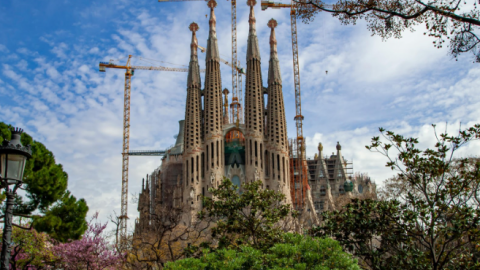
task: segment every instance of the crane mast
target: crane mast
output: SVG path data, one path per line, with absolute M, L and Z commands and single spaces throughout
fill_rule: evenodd
M 261 6 L 262 10 L 266 10 L 268 8 L 272 8 L 276 9 L 281 8 L 290 8 L 291 27 L 292 45 L 293 63 L 294 81 L 295 101 L 296 114 L 294 118 L 296 125 L 297 138 L 290 144 L 291 155 L 290 166 L 292 172 L 291 187 L 292 185 L 291 193 L 293 206 L 301 210 L 305 204 L 305 201 L 308 184 L 307 169 L 305 154 L 305 144 L 303 134 L 303 123 L 304 117 L 301 111 L 301 97 L 300 76 L 298 56 L 298 49 L 297 26 L 296 22 L 297 8 L 296 3 L 292 0 L 290 4 L 276 3 L 272 1 L 262 1 Z M 300 192 L 297 191 L 297 186 L 300 190 Z
M 243 122 L 242 115 L 242 106 L 241 108 L 242 100 L 242 86 L 241 82 L 242 78 L 237 69 L 233 67 L 232 72 L 232 100 L 231 107 L 232 123 Z M 237 59 L 237 42 L 236 9 L 236 0 L 231 0 L 231 18 L 232 52 L 232 64 L 240 66 L 240 62 Z
M 120 231 L 121 247 L 125 244 L 126 237 L 126 233 L 128 214 L 128 178 L 129 158 L 128 154 L 129 148 L 130 124 L 130 106 L 131 84 L 131 80 L 132 74 L 131 70 L 127 68 L 125 74 L 124 101 L 123 129 L 123 136 L 122 159 L 122 188 L 121 205 L 120 226 Z M 129 56 L 127 63 L 128 68 L 131 56 Z
M 296 13 L 296 9 L 295 4 L 292 0 L 290 16 L 291 18 L 292 49 L 293 55 L 294 86 L 295 92 L 295 100 L 296 114 L 294 118 L 296 123 L 297 138 L 296 142 L 297 146 L 297 168 L 299 176 L 297 180 L 302 188 L 302 190 L 300 193 L 300 198 L 294 198 L 303 203 L 305 194 L 304 195 L 303 188 L 304 184 L 308 182 L 304 161 L 305 160 L 304 151 L 305 149 L 303 133 L 303 120 L 304 118 L 301 111 L 301 96 L 300 79 L 300 75 L 298 57 L 298 43 L 297 36 Z M 297 194 L 295 191 L 295 197 Z
M 300 8 L 304 7 L 304 6 L 292 0 L 290 4 L 277 3 L 270 0 L 265 0 L 261 2 L 262 11 L 268 8 L 272 8 L 276 9 L 281 8 L 290 8 L 291 28 L 292 43 L 293 65 L 294 79 L 295 101 L 296 113 L 295 117 L 297 137 L 290 145 L 291 153 L 290 168 L 293 170 L 291 174 L 293 178 L 293 190 L 291 190 L 292 202 L 297 209 L 302 209 L 307 203 L 311 208 L 312 202 L 310 201 L 307 202 L 308 182 L 307 166 L 305 154 L 306 147 L 303 135 L 303 123 L 304 117 L 301 111 L 301 97 L 300 76 L 298 56 L 298 43 L 296 18 Z M 297 193 L 297 183 L 301 191 Z M 331 8 L 331 5 L 324 5 L 322 6 Z M 315 212 L 313 209 L 314 216 L 316 216 Z
M 117 65 L 112 62 L 99 62 L 99 72 L 105 72 L 106 68 L 125 69 L 124 100 L 123 123 L 123 136 L 122 159 L 122 170 L 121 209 L 119 229 L 120 239 L 120 247 L 122 251 L 126 244 L 127 232 L 128 206 L 128 181 L 129 159 L 130 152 L 129 149 L 130 125 L 131 78 L 134 74 L 135 69 L 146 70 L 164 71 L 183 72 L 188 72 L 188 69 L 184 68 L 171 68 L 159 66 L 131 66 L 131 61 L 132 55 L 129 55 L 126 65 Z M 140 153 L 138 151 L 131 154 L 136 155 L 152 155 L 144 151 Z M 157 154 L 163 151 L 156 151 Z M 204 73 L 204 70 L 200 71 Z

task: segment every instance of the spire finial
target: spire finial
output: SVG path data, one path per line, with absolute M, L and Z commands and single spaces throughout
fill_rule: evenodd
M 209 30 L 209 36 L 207 42 L 206 61 L 215 60 L 213 61 L 219 62 L 219 57 L 217 40 L 216 33 L 216 18 L 215 14 L 214 9 L 217 5 L 217 2 L 214 0 L 209 0 L 207 4 L 210 9 Z
M 337 142 L 336 149 L 340 151 L 341 150 L 341 146 L 337 140 Z
M 319 153 L 320 152 L 324 151 L 323 150 L 323 146 L 321 142 L 320 142 L 318 146 Z
M 192 31 L 191 52 L 188 77 L 187 86 L 188 87 L 192 86 L 194 84 L 198 86 L 200 85 L 200 78 L 197 53 L 198 43 L 196 35 L 196 31 L 200 30 L 199 29 L 199 25 L 195 22 L 192 22 L 189 26 L 189 30 Z
M 254 11 L 254 7 L 256 4 L 256 0 L 248 0 L 247 3 L 248 7 L 249 5 L 250 7 L 249 24 L 253 26 L 254 29 L 255 27 L 256 20 L 255 18 Z
M 217 2 L 214 0 L 209 0 L 207 4 L 210 9 L 210 20 L 209 18 L 210 31 L 216 31 L 216 17 L 214 12 L 214 8 L 217 6 Z
M 196 56 L 197 54 L 198 42 L 196 36 L 196 31 L 198 31 L 199 27 L 197 23 L 193 22 L 189 25 L 189 30 L 192 31 L 191 51 L 191 56 Z
M 209 8 L 214 9 L 217 5 L 216 1 L 214 0 L 209 0 L 207 4 Z
M 271 54 L 274 54 L 276 58 L 277 48 L 277 42 L 274 29 L 278 24 L 276 20 L 272 18 L 269 21 L 267 24 L 268 27 L 271 28 L 270 42 L 271 50 Z
M 199 27 L 197 23 L 196 22 L 192 22 L 189 26 L 189 30 L 193 32 L 194 33 L 199 30 Z
M 273 19 L 270 19 L 268 23 L 267 22 L 268 27 L 272 29 L 277 27 L 278 24 L 276 20 L 272 18 Z

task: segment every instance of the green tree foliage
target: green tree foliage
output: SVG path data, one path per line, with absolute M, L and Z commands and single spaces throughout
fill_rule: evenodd
M 84 199 L 78 200 L 67 191 L 68 175 L 64 172 L 61 164 L 56 164 L 53 153 L 46 148 L 42 143 L 35 141 L 26 133 L 22 133 L 21 138 L 22 145 L 32 145 L 32 157 L 27 162 L 25 168 L 23 189 L 25 189 L 25 196 L 28 200 L 24 201 L 23 196 L 17 195 L 15 199 L 14 216 L 33 218 L 32 226 L 38 231 L 49 233 L 52 238 L 64 242 L 70 239 L 79 239 L 88 227 L 85 219 L 88 211 L 88 207 Z M 10 125 L 0 122 L 0 141 L 11 139 Z M 2 209 L 2 214 L 5 207 L 3 204 Z M 0 199 L 4 200 L 4 196 Z
M 389 131 L 380 130 L 386 142 L 375 136 L 368 149 L 385 155 L 388 161 L 386 166 L 399 171 L 398 176 L 387 181 L 388 195 L 386 201 L 355 200 L 340 210 L 323 214 L 324 223 L 321 227 L 313 229 L 311 233 L 316 236 L 331 236 L 338 240 L 342 246 L 361 259 L 362 263 L 372 269 L 480 269 L 480 263 L 480 188 L 480 161 L 475 158 L 454 158 L 454 152 L 470 141 L 480 138 L 480 124 L 462 131 L 456 137 L 445 134 L 436 135 L 437 140 L 433 149 L 420 150 L 416 146 L 418 140 L 414 138 L 407 138 Z
M 213 220 L 217 224 L 212 230 L 212 237 L 219 240 L 218 244 L 219 248 L 246 245 L 259 249 L 269 248 L 280 240 L 290 213 L 290 205 L 284 203 L 285 199 L 285 195 L 271 190 L 265 190 L 261 189 L 261 181 L 257 181 L 243 184 L 241 192 L 238 191 L 238 187 L 233 184 L 229 179 L 225 178 L 218 188 L 209 188 L 213 198 L 205 197 L 203 199 L 204 206 L 199 215 L 200 220 Z
M 451 54 L 455 57 L 466 52 L 472 52 L 476 62 L 480 62 L 480 39 L 478 35 L 480 24 L 480 12 L 477 1 L 451 0 L 432 0 L 428 1 L 420 0 L 339 0 L 331 7 L 326 6 L 324 0 L 293 0 L 300 5 L 296 14 L 305 22 L 311 22 L 317 14 L 322 11 L 330 13 L 344 24 L 354 24 L 359 20 L 364 19 L 373 35 L 378 35 L 384 39 L 392 37 L 400 38 L 402 33 L 406 30 L 413 31 L 416 25 L 424 24 L 426 28 L 425 34 L 435 38 L 434 47 L 441 48 L 446 41 L 450 41 L 449 48 Z
M 360 269 L 356 260 L 351 255 L 344 252 L 338 242 L 328 238 L 323 239 L 287 233 L 281 236 L 282 242 L 274 245 L 266 251 L 259 250 L 249 246 L 241 246 L 237 249 L 221 249 L 211 253 L 207 248 L 199 258 L 189 258 L 167 263 L 165 270 L 178 270 L 223 269 L 228 270 L 253 269 L 293 269 L 317 270 L 338 269 L 353 270 Z
M 40 217 L 34 217 L 36 224 L 36 229 L 40 231 L 46 232 L 53 238 L 62 242 L 66 242 L 70 239 L 80 239 L 86 230 L 88 226 L 85 220 L 85 216 L 88 211 L 88 207 L 83 199 L 77 200 L 74 196 L 70 194 L 70 191 L 66 191 L 62 198 L 53 206 L 47 211 L 46 211 L 44 216 Z M 86 213 L 83 215 L 79 215 L 79 213 Z

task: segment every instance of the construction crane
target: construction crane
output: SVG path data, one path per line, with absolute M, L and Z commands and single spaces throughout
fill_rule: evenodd
M 223 59 L 223 62 L 232 67 L 232 103 L 230 104 L 231 110 L 232 119 L 232 123 L 241 122 L 243 123 L 242 112 L 243 95 L 241 86 L 242 82 L 242 76 L 239 74 L 246 74 L 244 73 L 239 73 L 239 68 L 235 67 L 235 68 Z M 231 63 L 234 65 L 240 66 L 240 63 L 237 59 L 237 37 L 236 14 L 236 0 L 231 0 L 231 23 L 232 55 L 232 59 Z M 196 1 L 208 1 L 206 0 L 158 0 L 158 2 L 173 2 Z
M 106 72 L 106 68 L 122 69 L 126 70 L 125 73 L 124 96 L 123 128 L 122 168 L 122 179 L 121 202 L 120 228 L 120 245 L 123 247 L 126 242 L 127 230 L 128 208 L 128 179 L 129 155 L 144 156 L 163 155 L 164 151 L 130 151 L 129 150 L 130 120 L 130 114 L 131 78 L 134 74 L 135 70 L 148 70 L 163 71 L 184 72 L 188 72 L 188 68 L 173 68 L 158 66 L 132 66 L 131 61 L 132 55 L 129 54 L 126 65 L 117 65 L 112 60 L 108 62 L 99 62 L 99 72 Z M 201 70 L 203 73 L 205 70 Z
M 292 0 L 290 5 L 271 1 L 261 1 L 261 7 L 263 11 L 269 8 L 279 9 L 280 8 L 290 8 L 290 9 L 292 44 L 293 62 L 294 80 L 295 100 L 296 114 L 294 118 L 296 125 L 297 137 L 291 145 L 292 157 L 290 160 L 290 167 L 293 172 L 292 186 L 293 191 L 291 191 L 293 205 L 298 209 L 303 208 L 308 187 L 307 165 L 305 155 L 305 143 L 303 135 L 303 123 L 304 117 L 301 111 L 301 99 L 300 76 L 298 57 L 298 48 L 297 29 L 296 18 L 299 6 L 296 2 Z M 301 187 L 300 195 L 297 192 L 297 186 Z M 296 158 L 293 157 L 296 153 Z

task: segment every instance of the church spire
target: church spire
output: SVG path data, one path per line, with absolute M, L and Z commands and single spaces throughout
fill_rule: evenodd
M 254 13 L 255 0 L 248 0 L 247 3 L 250 7 L 249 24 L 249 33 L 247 45 L 247 54 L 246 61 L 247 65 L 245 91 L 245 134 L 246 146 L 245 150 L 246 156 L 246 176 L 248 181 L 264 178 L 265 160 L 264 134 L 265 116 L 263 84 L 261 70 L 260 55 L 257 35 L 256 34 L 256 21 Z
M 187 83 L 187 87 L 190 87 L 194 85 L 200 88 L 201 82 L 200 75 L 200 71 L 198 61 L 198 57 L 197 53 L 198 43 L 196 36 L 196 31 L 198 31 L 199 27 L 197 23 L 193 22 L 192 22 L 189 27 L 190 31 L 192 31 L 192 39 L 190 47 L 191 47 L 191 54 L 189 66 L 189 70 Z
M 280 67 L 277 52 L 277 42 L 274 28 L 278 25 L 277 21 L 272 18 L 268 23 L 267 25 L 271 28 L 270 43 L 270 58 L 269 67 L 268 84 L 277 83 L 277 84 L 281 84 L 282 83 L 280 71 Z
M 206 61 L 208 61 L 213 60 L 219 62 L 219 54 L 217 38 L 216 33 L 216 17 L 214 12 L 214 8 L 218 5 L 217 4 L 215 0 L 210 0 L 207 4 L 210 9 L 209 30 L 209 35 L 207 43 Z
M 223 124 L 223 110 L 222 87 L 218 46 L 216 32 L 216 20 L 214 10 L 217 4 L 214 0 L 209 0 L 208 5 L 211 11 L 209 23 L 210 27 L 207 45 L 206 66 L 204 90 L 204 97 L 203 101 L 204 107 L 203 119 L 204 125 L 204 143 L 205 157 L 204 162 L 200 163 L 197 159 L 194 164 L 204 164 L 205 168 L 204 178 L 210 179 L 210 184 L 215 184 L 221 181 L 224 171 L 224 147 Z M 197 210 L 201 209 L 201 200 L 197 200 L 193 207 Z M 198 192 L 202 190 L 199 186 L 196 190 L 197 194 L 203 194 Z
M 274 29 L 277 25 L 277 20 L 271 19 L 267 25 L 271 28 L 270 43 L 270 55 L 268 75 L 268 87 L 267 114 L 266 128 L 267 138 L 267 148 L 270 152 L 271 160 L 270 170 L 272 173 L 272 180 L 286 184 L 290 182 L 290 178 L 288 172 L 288 167 L 287 163 L 289 163 L 288 148 L 285 113 L 279 62 L 277 54 L 275 31 Z
M 201 96 L 200 92 L 201 86 L 200 70 L 198 61 L 197 52 L 198 44 L 196 36 L 196 32 L 199 28 L 198 23 L 192 22 L 189 26 L 190 31 L 192 31 L 191 52 L 191 57 L 189 65 L 189 69 L 187 85 L 187 93 L 185 117 L 183 136 L 184 151 L 188 153 L 201 147 L 201 139 L 198 134 L 201 133 L 201 127 L 197 124 L 201 122 Z
M 249 23 L 249 32 L 247 50 L 247 61 L 251 59 L 256 59 L 260 61 L 260 54 L 259 49 L 258 40 L 256 32 L 256 20 L 254 12 L 254 7 L 256 4 L 256 0 L 248 0 L 246 5 L 250 6 Z

